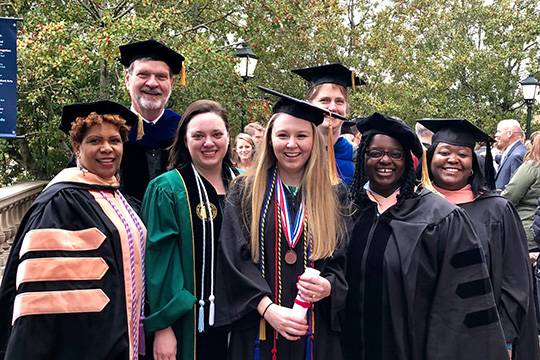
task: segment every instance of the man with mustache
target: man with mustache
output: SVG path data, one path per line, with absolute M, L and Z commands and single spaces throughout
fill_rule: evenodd
M 175 82 L 175 75 L 180 74 L 180 86 L 185 85 L 184 57 L 175 51 L 155 40 L 148 40 L 119 46 L 121 57 L 120 62 L 127 67 L 125 74 L 125 85 L 129 92 L 131 99 L 131 110 L 139 116 L 139 122 L 131 130 L 128 140 L 124 145 L 124 155 L 121 168 L 121 183 L 125 193 L 141 201 L 149 181 L 166 171 L 169 154 L 167 148 L 172 145 L 181 116 L 174 112 L 165 108 Z

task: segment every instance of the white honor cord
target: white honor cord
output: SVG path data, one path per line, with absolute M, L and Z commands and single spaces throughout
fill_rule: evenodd
M 215 306 L 214 299 L 215 301 L 214 288 L 214 266 L 215 260 L 214 256 L 215 248 L 213 218 L 209 200 L 207 192 L 203 182 L 199 174 L 191 162 L 192 169 L 193 169 L 197 185 L 198 193 L 200 202 L 203 206 L 201 213 L 203 220 L 203 253 L 201 285 L 201 297 L 199 301 L 200 308 L 199 309 L 199 315 L 198 332 L 204 332 L 204 285 L 206 256 L 206 228 L 205 219 L 209 216 L 211 235 L 211 275 L 210 294 L 209 299 L 210 303 L 209 318 L 209 325 L 214 326 Z M 202 197 L 204 191 L 205 203 Z

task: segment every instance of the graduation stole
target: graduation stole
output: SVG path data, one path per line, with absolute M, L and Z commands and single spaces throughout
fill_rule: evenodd
M 276 197 L 274 209 L 275 211 L 275 253 L 274 264 L 275 268 L 274 291 L 274 302 L 281 307 L 281 291 L 282 287 L 281 276 L 281 266 L 282 262 L 281 255 L 281 239 L 282 227 L 281 214 L 283 209 L 279 202 L 280 195 L 285 199 L 284 206 L 287 206 L 286 200 L 284 196 L 283 187 L 277 171 L 277 166 L 273 168 L 271 178 L 261 213 L 259 227 L 259 269 L 262 275 L 266 280 L 265 267 L 265 249 L 264 232 L 265 224 L 270 202 L 275 191 Z M 303 256 L 304 269 L 309 266 L 314 267 L 314 261 L 309 261 L 312 245 L 312 240 L 308 235 L 307 218 L 305 215 L 305 209 L 299 210 L 295 222 L 295 227 L 300 229 L 298 232 L 292 231 L 290 238 L 287 237 L 287 231 L 284 232 L 290 247 L 292 242 L 289 239 L 295 240 L 294 245 L 296 245 L 301 235 L 304 240 L 304 258 Z M 313 360 L 313 346 L 314 322 L 313 303 L 311 305 L 307 315 L 308 331 L 306 345 L 306 360 Z M 260 342 L 266 340 L 266 324 L 265 319 L 261 317 L 255 342 L 254 360 L 260 360 Z M 272 360 L 277 360 L 277 339 L 278 333 L 274 329 L 273 337 Z M 290 217 L 287 221 L 290 226 Z M 279 185 L 277 191 L 275 185 Z M 305 208 L 302 202 L 301 208 Z M 286 256 L 284 261 L 288 262 Z M 288 207 L 286 212 L 288 217 Z M 298 215 L 304 213 L 299 217 Z

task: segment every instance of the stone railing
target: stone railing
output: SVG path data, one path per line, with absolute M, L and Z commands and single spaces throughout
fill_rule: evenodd
M 23 182 L 10 186 L 0 188 L 0 278 L 2 277 L 7 258 L 16 232 L 22 218 L 34 200 L 44 188 L 48 182 L 46 181 L 35 181 L 33 182 Z

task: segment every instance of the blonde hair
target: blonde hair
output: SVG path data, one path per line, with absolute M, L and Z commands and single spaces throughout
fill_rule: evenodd
M 254 142 L 251 136 L 245 133 L 239 133 L 236 137 L 234 141 L 233 145 L 230 149 L 230 155 L 232 163 L 232 164 L 236 166 L 236 165 L 240 164 L 240 159 L 238 153 L 236 152 L 236 148 L 239 140 L 243 140 L 247 142 L 252 148 L 252 150 L 250 159 L 253 163 L 253 160 L 255 156 L 256 151 L 256 147 Z
M 326 152 L 322 136 L 312 122 L 311 124 L 314 142 L 310 156 L 305 165 L 305 169 L 301 183 L 301 190 L 306 200 L 306 214 L 308 221 L 308 228 L 309 234 L 313 240 L 313 246 L 310 260 L 317 260 L 327 258 L 332 256 L 343 234 L 342 213 L 336 193 L 331 185 L 326 157 Z M 242 196 L 242 211 L 245 224 L 249 224 L 251 237 L 251 256 L 254 263 L 259 263 L 259 224 L 262 210 L 269 185 L 268 171 L 276 164 L 277 159 L 270 143 L 273 126 L 277 118 L 283 114 L 279 113 L 272 116 L 268 124 L 267 130 L 262 139 L 255 163 L 247 172 L 241 175 L 246 181 Z
M 536 165 L 540 165 L 540 141 L 537 139 L 540 139 L 540 138 L 537 138 L 532 144 L 528 151 L 527 152 L 524 157 L 524 161 L 530 160 L 531 161 Z

